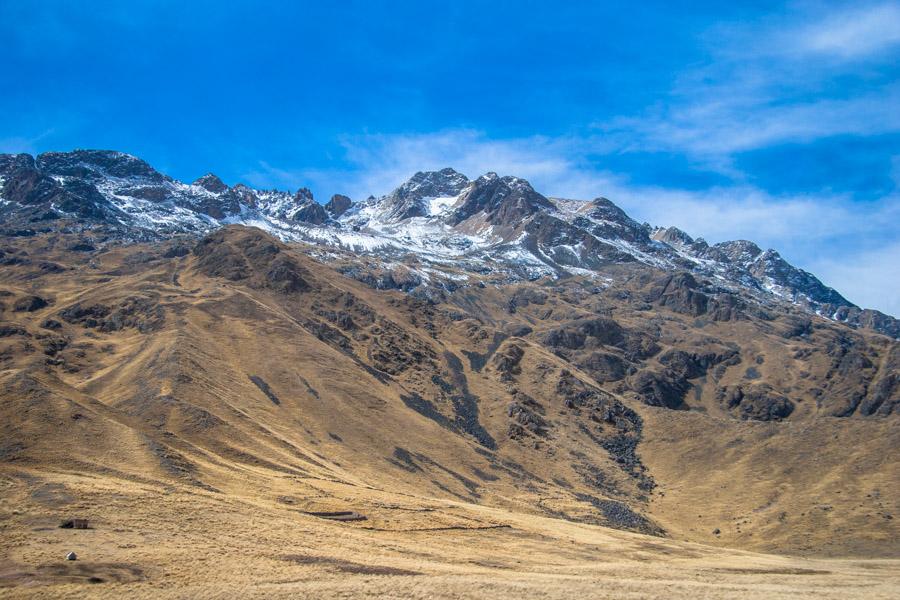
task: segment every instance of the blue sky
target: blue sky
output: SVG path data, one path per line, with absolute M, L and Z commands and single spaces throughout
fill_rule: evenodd
M 116 149 L 139 155 L 164 172 L 187 181 L 213 170 L 227 182 L 293 189 L 308 185 L 321 201 L 337 191 L 359 198 L 388 191 L 417 170 L 453 166 L 472 177 L 489 170 L 526 177 L 544 194 L 580 198 L 609 197 L 638 219 L 661 225 L 674 224 L 711 242 L 744 237 L 781 251 L 790 261 L 813 272 L 855 302 L 900 316 L 900 2 L 645 2 L 374 2 L 311 3 L 203 2 L 27 2 L 0 0 L 0 152 L 35 152 L 83 147 Z

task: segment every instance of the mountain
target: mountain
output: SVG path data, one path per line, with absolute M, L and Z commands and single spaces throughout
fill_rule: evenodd
M 418 172 L 405 183 L 377 202 L 377 209 L 382 221 L 389 222 L 403 221 L 410 218 L 431 216 L 435 213 L 435 209 L 441 202 L 436 199 L 455 197 L 470 183 L 467 177 L 450 168 L 434 172 Z
M 338 194 L 321 206 L 306 189 L 293 193 L 227 185 L 211 173 L 188 185 L 161 174 L 141 160 L 117 152 L 78 151 L 64 154 L 0 156 L 0 480 L 4 559 L 0 587 L 46 595 L 233 595 L 236 588 L 268 597 L 407 595 L 528 595 L 554 597 L 608 595 L 733 597 L 760 588 L 762 596 L 816 597 L 832 586 L 841 597 L 892 596 L 896 589 L 900 484 L 895 449 L 900 443 L 900 347 L 891 317 L 857 309 L 811 276 L 747 241 L 709 245 L 682 232 L 638 224 L 606 198 L 584 201 L 545 197 L 522 179 L 489 173 L 471 181 L 451 169 L 416 175 L 403 191 L 354 203 Z M 59 522 L 89 518 L 91 530 L 60 529 Z
M 408 257 L 421 262 L 409 275 L 423 295 L 460 285 L 469 275 L 491 273 L 508 282 L 548 277 L 597 276 L 610 265 L 635 262 L 666 271 L 687 271 L 699 277 L 707 295 L 738 294 L 765 310 L 801 310 L 899 338 L 900 324 L 894 317 L 858 307 L 808 273 L 789 264 L 774 250 L 764 251 L 748 240 L 710 245 L 674 228 L 652 228 L 637 223 L 606 198 L 583 201 L 546 198 L 523 179 L 489 173 L 471 181 L 453 169 L 418 173 L 387 196 L 356 202 L 338 194 L 322 207 L 305 188 L 295 192 L 256 190 L 240 184 L 229 187 L 211 172 L 188 185 L 161 174 L 139 158 L 118 152 L 79 150 L 67 153 L 0 156 L 0 198 L 6 201 L 0 210 L 7 230 L 44 231 L 74 219 L 77 227 L 102 227 L 111 240 L 159 240 L 179 234 L 202 234 L 232 222 L 257 225 L 284 240 L 303 241 L 392 261 Z
M 241 184 L 230 187 L 211 172 L 189 185 L 163 175 L 138 158 L 120 152 L 81 150 L 68 153 L 0 156 L 2 215 L 5 234 L 15 237 L 78 233 L 74 247 L 101 253 L 122 244 L 206 235 L 232 223 L 258 226 L 283 241 L 306 245 L 309 254 L 342 274 L 378 289 L 399 289 L 431 304 L 447 303 L 491 286 L 511 290 L 526 283 L 564 288 L 576 281 L 596 294 L 613 294 L 645 312 L 661 306 L 695 319 L 691 327 L 701 332 L 711 323 L 752 322 L 757 330 L 771 329 L 775 323 L 786 323 L 786 339 L 808 336 L 820 318 L 899 338 L 900 322 L 885 314 L 858 308 L 810 274 L 789 264 L 776 252 L 743 240 L 710 245 L 675 228 L 654 228 L 637 222 L 606 198 L 583 201 L 544 197 L 523 179 L 489 173 L 472 180 L 452 169 L 418 173 L 387 196 L 356 202 L 337 194 L 323 207 L 306 187 L 295 191 L 256 190 Z M 691 378 L 728 359 L 726 351 L 714 345 L 707 358 L 677 358 L 678 369 L 663 361 L 660 369 L 646 368 L 658 349 L 658 332 L 631 338 L 618 331 L 619 356 L 582 352 L 598 334 L 591 319 L 547 336 L 543 344 L 603 382 L 619 382 L 614 391 L 632 390 L 648 403 L 683 408 Z M 769 384 L 761 395 L 740 396 L 746 390 L 717 388 L 716 395 L 738 394 L 732 403 L 750 402 L 743 415 L 753 418 L 788 418 L 795 408 L 791 395 L 816 394 L 819 414 L 892 414 L 897 392 L 891 353 L 878 357 L 850 351 L 856 343 L 841 339 L 824 350 L 842 379 L 815 381 Z M 533 302 L 544 293 L 530 292 L 520 302 L 515 295 L 507 302 L 509 312 Z M 830 392 L 838 383 L 844 387 L 838 397 Z M 244 269 L 240 259 L 228 269 Z

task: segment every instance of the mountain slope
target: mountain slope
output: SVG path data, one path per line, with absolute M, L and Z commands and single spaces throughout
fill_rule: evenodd
M 309 195 L 230 188 L 210 175 L 187 187 L 122 154 L 71 153 L 61 157 L 4 157 L 0 285 L 0 520 L 3 524 L 0 584 L 24 595 L 35 584 L 52 595 L 83 594 L 89 577 L 119 584 L 95 586 L 110 595 L 232 593 L 235 588 L 266 596 L 397 593 L 466 595 L 529 593 L 571 598 L 571 592 L 679 596 L 893 596 L 897 582 L 900 342 L 888 335 L 815 314 L 816 308 L 841 299 L 747 242 L 708 246 L 674 230 L 650 230 L 601 197 L 590 202 L 545 198 L 520 179 L 487 175 L 470 183 L 454 172 L 419 175 L 398 206 L 428 208 L 428 216 L 386 217 L 382 198 L 351 205 L 335 197 L 320 224 Z M 789 301 L 763 284 L 782 278 L 822 296 Z M 93 530 L 57 530 L 59 519 L 89 517 Z M 60 567 L 60 557 L 73 548 L 80 560 Z
M 171 481 L 205 490 L 236 494 L 250 477 L 264 490 L 266 477 L 327 478 L 360 485 L 382 482 L 396 492 L 446 498 L 697 541 L 813 553 L 881 552 L 893 547 L 888 528 L 896 483 L 891 447 L 898 441 L 896 424 L 898 344 L 882 336 L 861 334 L 824 320 L 713 319 L 684 312 L 680 299 L 693 288 L 667 283 L 649 322 L 643 299 L 626 288 L 592 292 L 590 281 L 460 289 L 439 305 L 396 291 L 377 290 L 344 276 L 255 229 L 231 226 L 198 241 L 72 252 L 68 234 L 20 239 L 22 263 L 4 268 L 3 382 L 4 396 L 4 464 L 18 468 L 107 473 L 133 481 Z M 709 494 L 697 521 L 682 505 L 685 494 Z M 841 507 L 816 537 L 801 533 L 824 527 L 814 505 Z M 740 468 L 754 488 L 719 486 Z M 634 283 L 656 289 L 664 284 L 652 281 Z M 840 441 L 855 439 L 852 452 Z

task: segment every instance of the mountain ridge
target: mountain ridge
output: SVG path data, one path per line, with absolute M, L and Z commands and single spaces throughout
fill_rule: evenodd
M 187 185 L 161 173 L 140 158 L 117 151 L 79 150 L 28 155 L 0 155 L 0 213 L 6 226 L 24 232 L 66 219 L 80 221 L 83 226 L 112 227 L 111 236 L 125 240 L 160 239 L 181 234 L 202 234 L 232 222 L 259 226 L 286 241 L 302 241 L 351 252 L 380 256 L 385 263 L 409 257 L 427 264 L 427 269 L 412 268 L 422 286 L 458 285 L 463 274 L 504 271 L 509 281 L 576 275 L 595 276 L 609 263 L 636 261 L 669 271 L 685 270 L 708 279 L 713 287 L 748 296 L 764 305 L 790 304 L 827 318 L 900 338 L 900 322 L 889 315 L 856 306 L 810 273 L 789 264 L 774 250 L 763 250 L 751 241 L 737 240 L 710 245 L 677 229 L 640 225 L 605 197 L 586 201 L 545 198 L 524 179 L 488 173 L 472 180 L 451 168 L 417 173 L 386 196 L 355 202 L 339 194 L 326 204 L 318 203 L 306 187 L 294 192 L 254 189 L 240 183 L 230 187 L 211 172 Z

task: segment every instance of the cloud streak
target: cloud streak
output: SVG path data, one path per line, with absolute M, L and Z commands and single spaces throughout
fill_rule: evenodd
M 892 2 L 867 6 L 859 6 L 830 15 L 820 21 L 798 28 L 794 36 L 782 38 L 794 52 L 798 53 L 835 56 L 844 59 L 854 59 L 882 52 L 900 44 L 900 6 Z
M 683 152 L 711 168 L 734 177 L 741 176 L 733 167 L 734 154 L 782 143 L 806 143 L 836 135 L 866 136 L 900 131 L 900 87 L 896 79 L 896 50 L 900 43 L 900 4 L 894 2 L 860 6 L 832 12 L 806 11 L 773 24 L 747 23 L 720 25 L 707 34 L 708 59 L 679 74 L 666 100 L 640 114 L 594 123 L 594 130 L 617 139 L 622 151 L 655 150 Z

